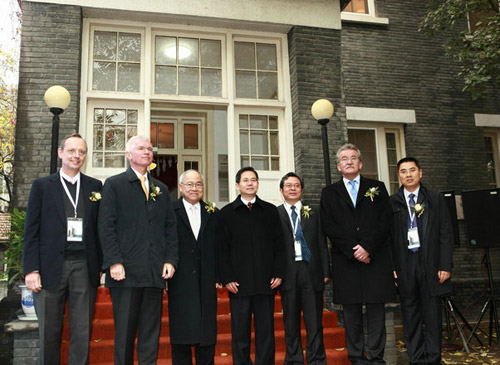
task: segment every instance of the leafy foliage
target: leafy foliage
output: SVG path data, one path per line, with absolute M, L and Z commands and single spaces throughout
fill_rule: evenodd
M 26 211 L 19 211 L 16 207 L 11 214 L 11 229 L 9 233 L 9 241 L 5 244 L 6 248 L 2 262 L 3 265 L 6 265 L 6 269 L 5 273 L 9 278 L 9 285 L 17 278 L 22 275 L 23 269 L 22 260 L 23 256 L 24 227 L 26 215 Z
M 460 61 L 461 69 L 458 75 L 465 81 L 463 90 L 470 93 L 474 99 L 484 96 L 488 85 L 500 86 L 500 23 L 499 2 L 495 0 L 427 0 L 428 11 L 420 25 L 420 30 L 430 37 L 440 35 L 445 35 L 445 48 L 449 56 Z

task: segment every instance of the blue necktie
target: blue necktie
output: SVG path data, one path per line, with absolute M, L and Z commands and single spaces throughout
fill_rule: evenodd
M 311 253 L 308 247 L 304 236 L 301 227 L 300 219 L 299 221 L 295 206 L 291 206 L 291 216 L 293 224 L 293 228 L 297 227 L 296 232 L 296 240 L 301 241 L 302 260 L 306 262 L 310 262 L 311 257 Z
M 356 205 L 357 196 L 358 192 L 356 188 L 356 181 L 354 180 L 350 181 L 349 180 L 349 184 L 351 185 L 350 194 L 351 192 L 351 198 L 353 202 L 354 208 Z
M 414 211 L 412 215 L 411 212 L 408 216 L 408 229 L 415 228 L 417 227 L 417 215 Z M 409 201 L 410 211 L 412 211 L 411 207 L 415 207 L 416 203 L 414 199 L 415 197 L 415 195 L 414 194 L 410 194 L 409 197 Z M 417 252 L 418 250 L 418 248 L 411 248 L 413 249 L 409 249 L 413 252 Z

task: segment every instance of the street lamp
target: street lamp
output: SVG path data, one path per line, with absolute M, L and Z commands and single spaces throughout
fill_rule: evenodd
M 59 131 L 59 115 L 63 113 L 70 103 L 71 99 L 70 93 L 62 86 L 57 85 L 51 87 L 45 92 L 44 99 L 45 103 L 50 109 L 53 114 L 52 127 L 51 158 L 50 167 L 50 174 L 56 173 L 57 167 L 57 154 Z
M 330 118 L 333 116 L 334 110 L 333 104 L 329 100 L 325 99 L 320 99 L 313 103 L 311 108 L 311 112 L 313 116 L 318 122 L 321 126 L 323 153 L 326 186 L 329 186 L 331 184 L 331 180 L 330 163 L 328 143 L 327 129 L 326 125 L 328 124 Z

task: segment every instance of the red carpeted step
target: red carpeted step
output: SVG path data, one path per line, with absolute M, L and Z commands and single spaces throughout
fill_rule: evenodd
M 113 364 L 113 349 L 114 327 L 111 300 L 108 289 L 99 287 L 90 346 L 90 363 L 102 365 Z M 215 365 L 232 364 L 231 347 L 231 328 L 228 292 L 223 289 L 218 291 L 218 314 L 217 318 L 218 332 Z M 338 327 L 337 313 L 325 311 L 323 315 L 324 339 L 329 364 L 349 364 L 345 347 L 345 340 L 344 329 Z M 276 364 L 283 363 L 285 352 L 284 330 L 281 298 L 277 294 L 275 304 L 275 327 L 276 349 Z M 168 331 L 167 296 L 165 296 L 162 320 L 161 335 L 159 345 L 158 365 L 171 364 L 171 351 Z M 63 329 L 63 339 L 61 349 L 61 363 L 66 365 L 69 348 L 69 331 L 66 322 Z M 302 336 L 304 349 L 305 347 L 305 331 L 304 326 L 302 322 Z M 253 333 L 252 336 L 252 353 L 254 352 L 253 345 Z

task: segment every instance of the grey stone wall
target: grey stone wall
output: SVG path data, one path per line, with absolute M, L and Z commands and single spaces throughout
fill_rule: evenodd
M 61 141 L 63 136 L 78 130 L 80 78 L 81 43 L 82 19 L 81 8 L 77 6 L 67 6 L 23 1 L 23 23 L 21 37 L 21 50 L 19 72 L 18 118 L 16 128 L 16 152 L 14 190 L 14 207 L 26 207 L 32 180 L 49 174 L 52 124 L 52 115 L 43 100 L 44 93 L 50 86 L 61 85 L 71 93 L 71 104 L 61 116 L 59 136 Z

